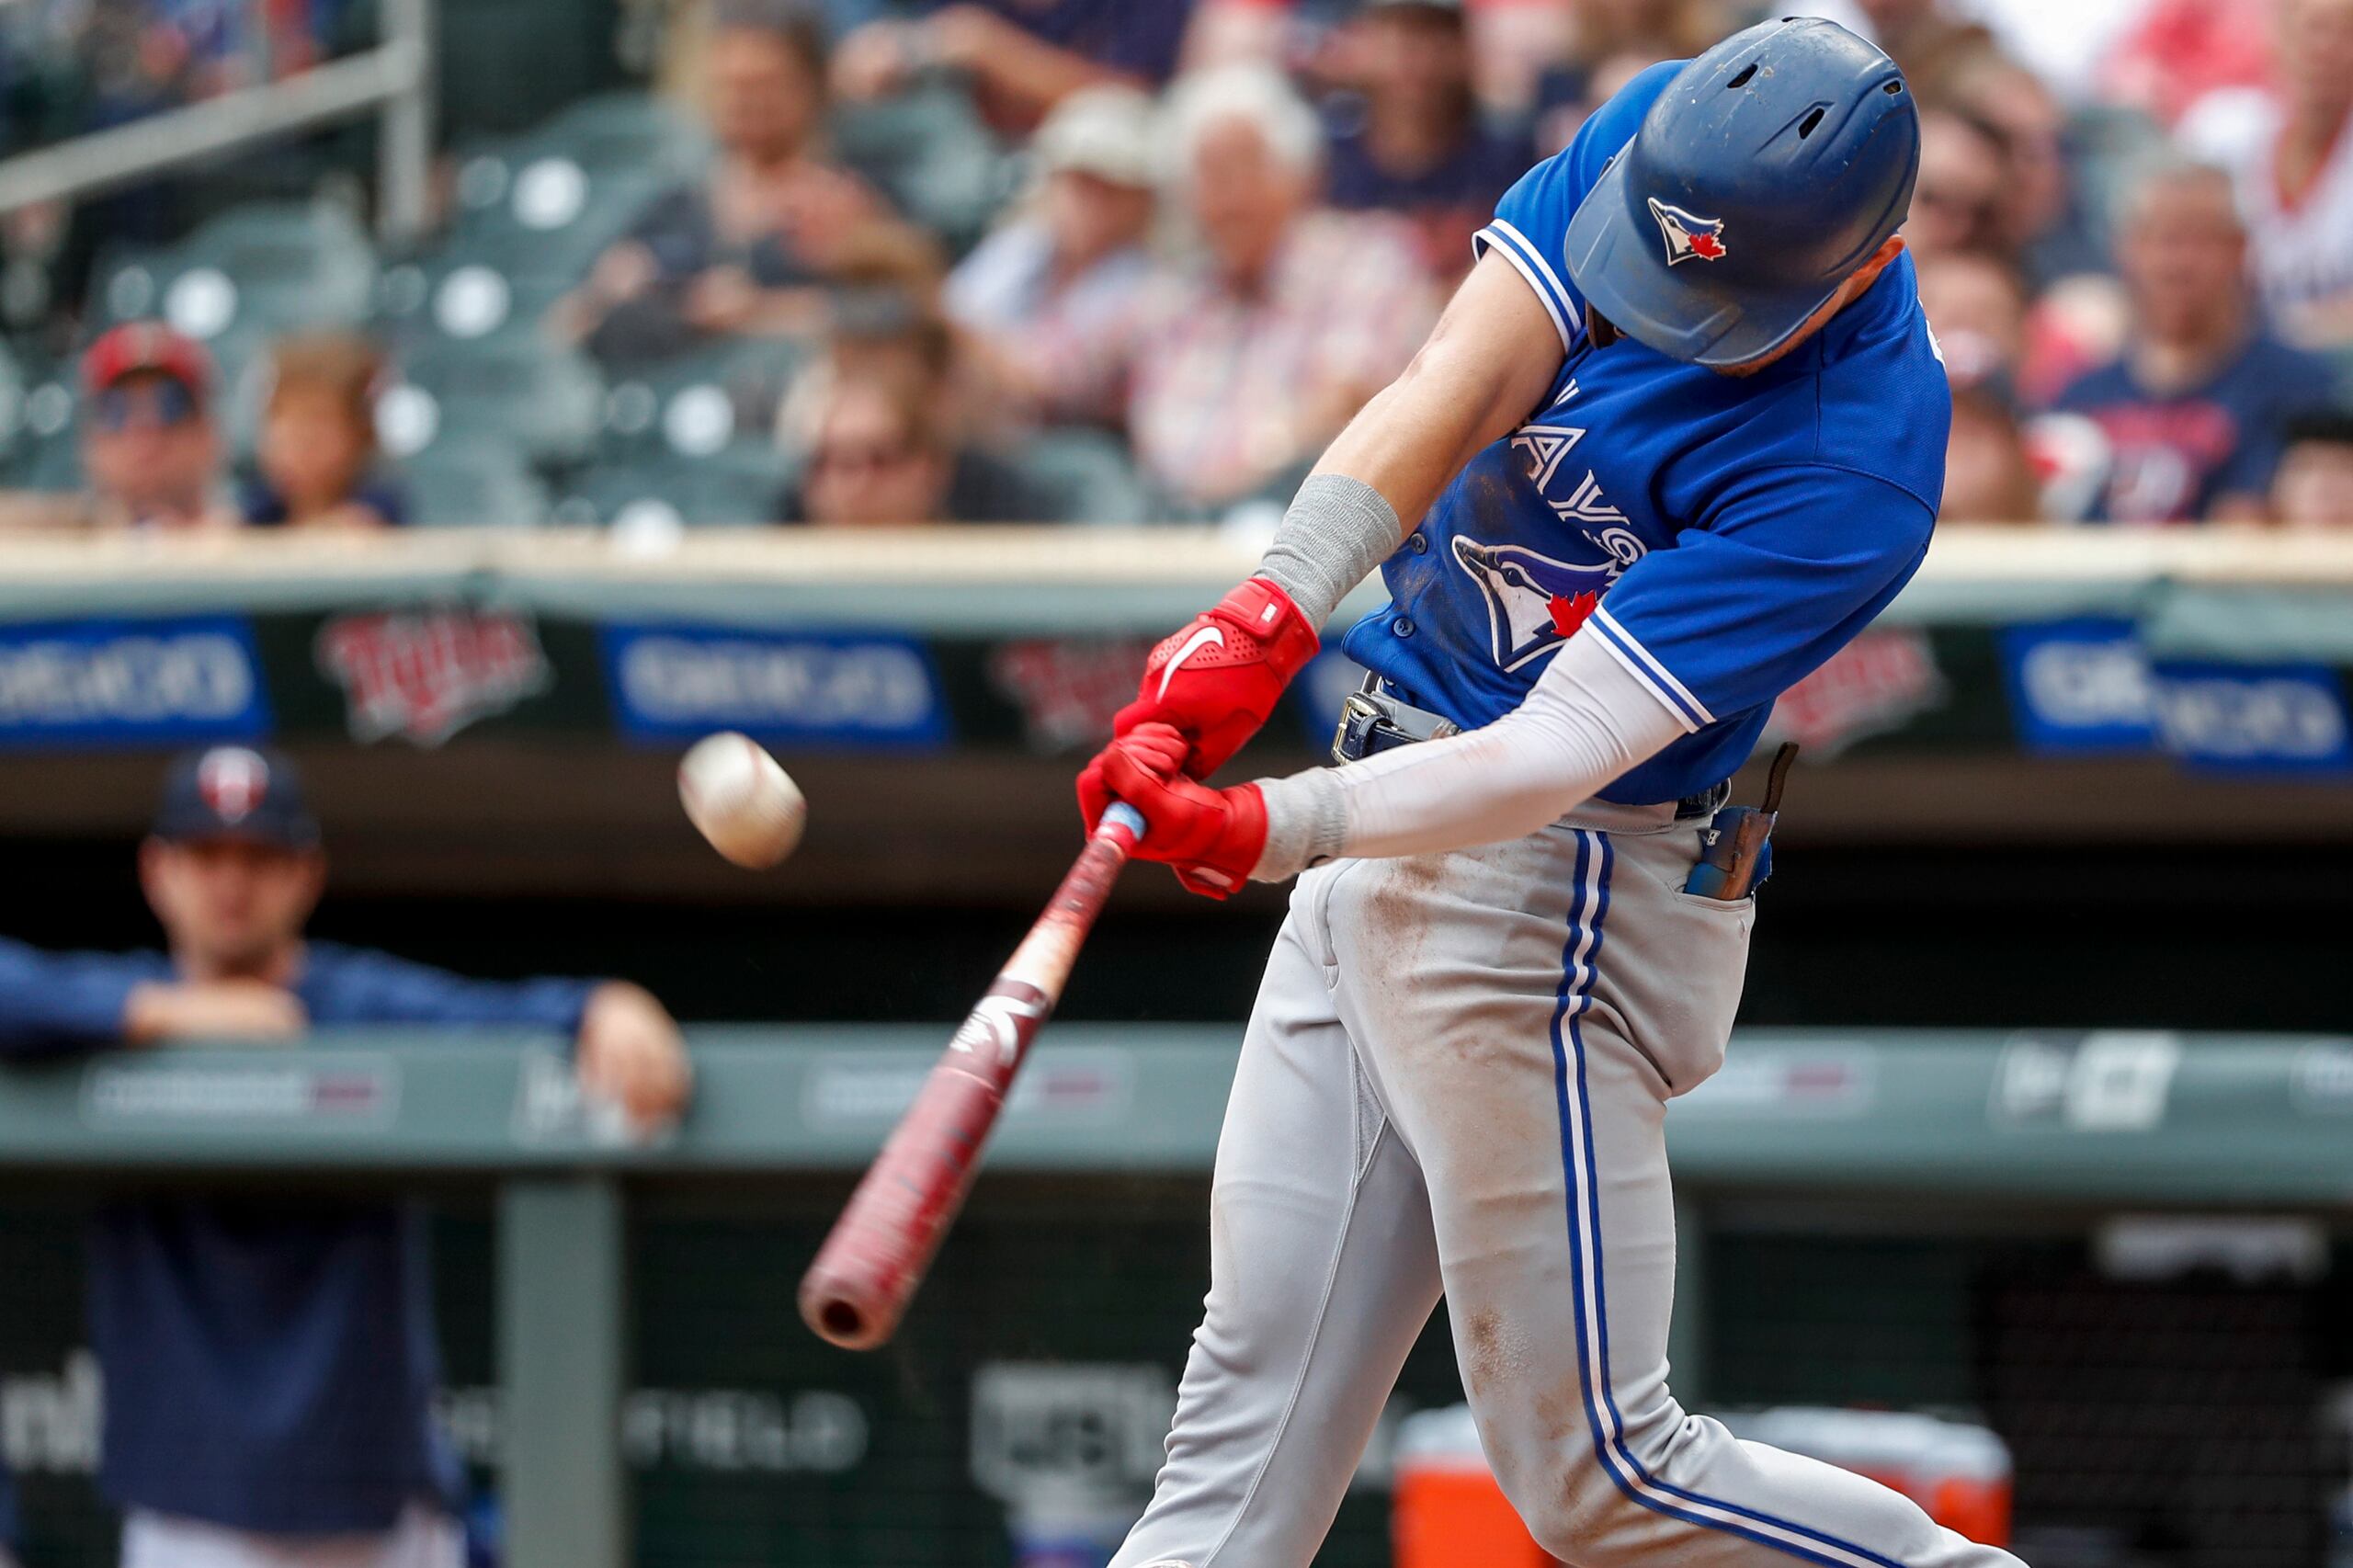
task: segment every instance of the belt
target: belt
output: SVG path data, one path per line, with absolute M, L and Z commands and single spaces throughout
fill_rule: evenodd
M 1439 715 L 1412 705 L 1382 690 L 1381 677 L 1369 674 L 1360 690 L 1346 698 L 1330 754 L 1335 764 L 1346 764 L 1406 745 L 1461 733 L 1461 726 Z M 1729 778 L 1676 801 L 1676 821 L 1711 817 L 1729 800 Z

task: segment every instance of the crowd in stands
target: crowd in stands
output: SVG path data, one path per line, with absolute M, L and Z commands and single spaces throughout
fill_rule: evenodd
M 69 323 L 79 373 L 23 371 L 0 518 L 66 526 L 304 526 L 566 520 L 639 526 L 1222 519 L 1279 505 L 1333 433 L 1407 361 L 1471 260 L 1469 239 L 1506 187 L 1643 65 L 1698 51 L 1764 7 L 1722 0 L 680 0 L 659 105 L 585 104 L 537 136 L 450 152 L 447 233 L 423 247 L 381 256 L 364 310 L 242 315 L 188 285 L 188 239 L 127 229 L 44 324 Z M 1923 104 L 1923 159 L 1906 236 L 1955 393 L 1946 516 L 2020 524 L 2346 526 L 2353 497 L 2353 0 L 2127 0 L 2085 7 L 2018 0 L 1827 0 L 1802 6 L 1874 36 L 1902 62 Z M 188 39 L 226 36 L 246 12 L 230 0 L 84 0 L 87 17 L 165 17 Z M 0 6 L 0 115 L 24 112 L 30 33 L 64 14 L 59 0 Z M 338 9 L 255 6 L 320 33 Z M 233 65 L 237 51 L 211 44 L 185 58 Z

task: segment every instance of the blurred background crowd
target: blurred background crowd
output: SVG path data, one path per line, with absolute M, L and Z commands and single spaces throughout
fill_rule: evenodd
M 387 242 L 371 229 L 369 128 L 349 129 L 65 206 L 43 201 L 0 213 L 0 519 L 61 528 L 602 524 L 651 538 L 699 525 L 1253 520 L 1279 506 L 1325 441 L 1409 357 L 1470 259 L 1469 238 L 1502 192 L 1643 64 L 1694 52 L 1764 8 L 1729 0 L 506 0 L 445 9 L 434 224 Z M 1924 157 L 1907 235 L 1956 394 L 1946 515 L 2016 524 L 2353 527 L 2353 0 L 1834 0 L 1811 7 L 1877 38 L 1907 70 L 1924 108 Z M 17 153 L 309 69 L 376 36 L 369 0 L 0 0 L 0 145 Z

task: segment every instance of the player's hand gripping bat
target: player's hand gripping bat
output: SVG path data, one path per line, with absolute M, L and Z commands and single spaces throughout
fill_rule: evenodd
M 894 1331 L 977 1175 L 977 1163 L 1035 1035 L 1058 1001 L 1074 961 L 1123 865 L 1145 831 L 1143 818 L 1131 807 L 1116 801 L 1105 811 L 1093 835 L 1037 921 L 952 1040 L 847 1205 L 801 1283 L 798 1301 L 804 1320 L 820 1337 L 847 1349 L 871 1349 L 886 1342 Z

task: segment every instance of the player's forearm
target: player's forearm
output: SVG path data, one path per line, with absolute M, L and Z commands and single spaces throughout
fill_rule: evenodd
M 1552 329 L 1534 296 L 1506 264 L 1491 258 L 1473 269 L 1406 370 L 1370 400 L 1333 441 L 1287 514 L 1260 568 L 1317 625 L 1329 617 L 1342 597 L 1397 548 L 1404 534 L 1478 450 L 1508 432 L 1543 395 L 1559 360 L 1530 346 L 1552 342 Z
M 1402 748 L 1336 769 L 1314 769 L 1259 785 L 1269 820 L 1266 847 L 1253 877 L 1278 881 L 1323 860 L 1343 857 L 1381 858 L 1439 852 L 1522 837 L 1556 819 L 1685 733 L 1682 722 L 1608 653 L 1596 638 L 1586 634 L 1565 643 L 1518 709 L 1480 730 Z

